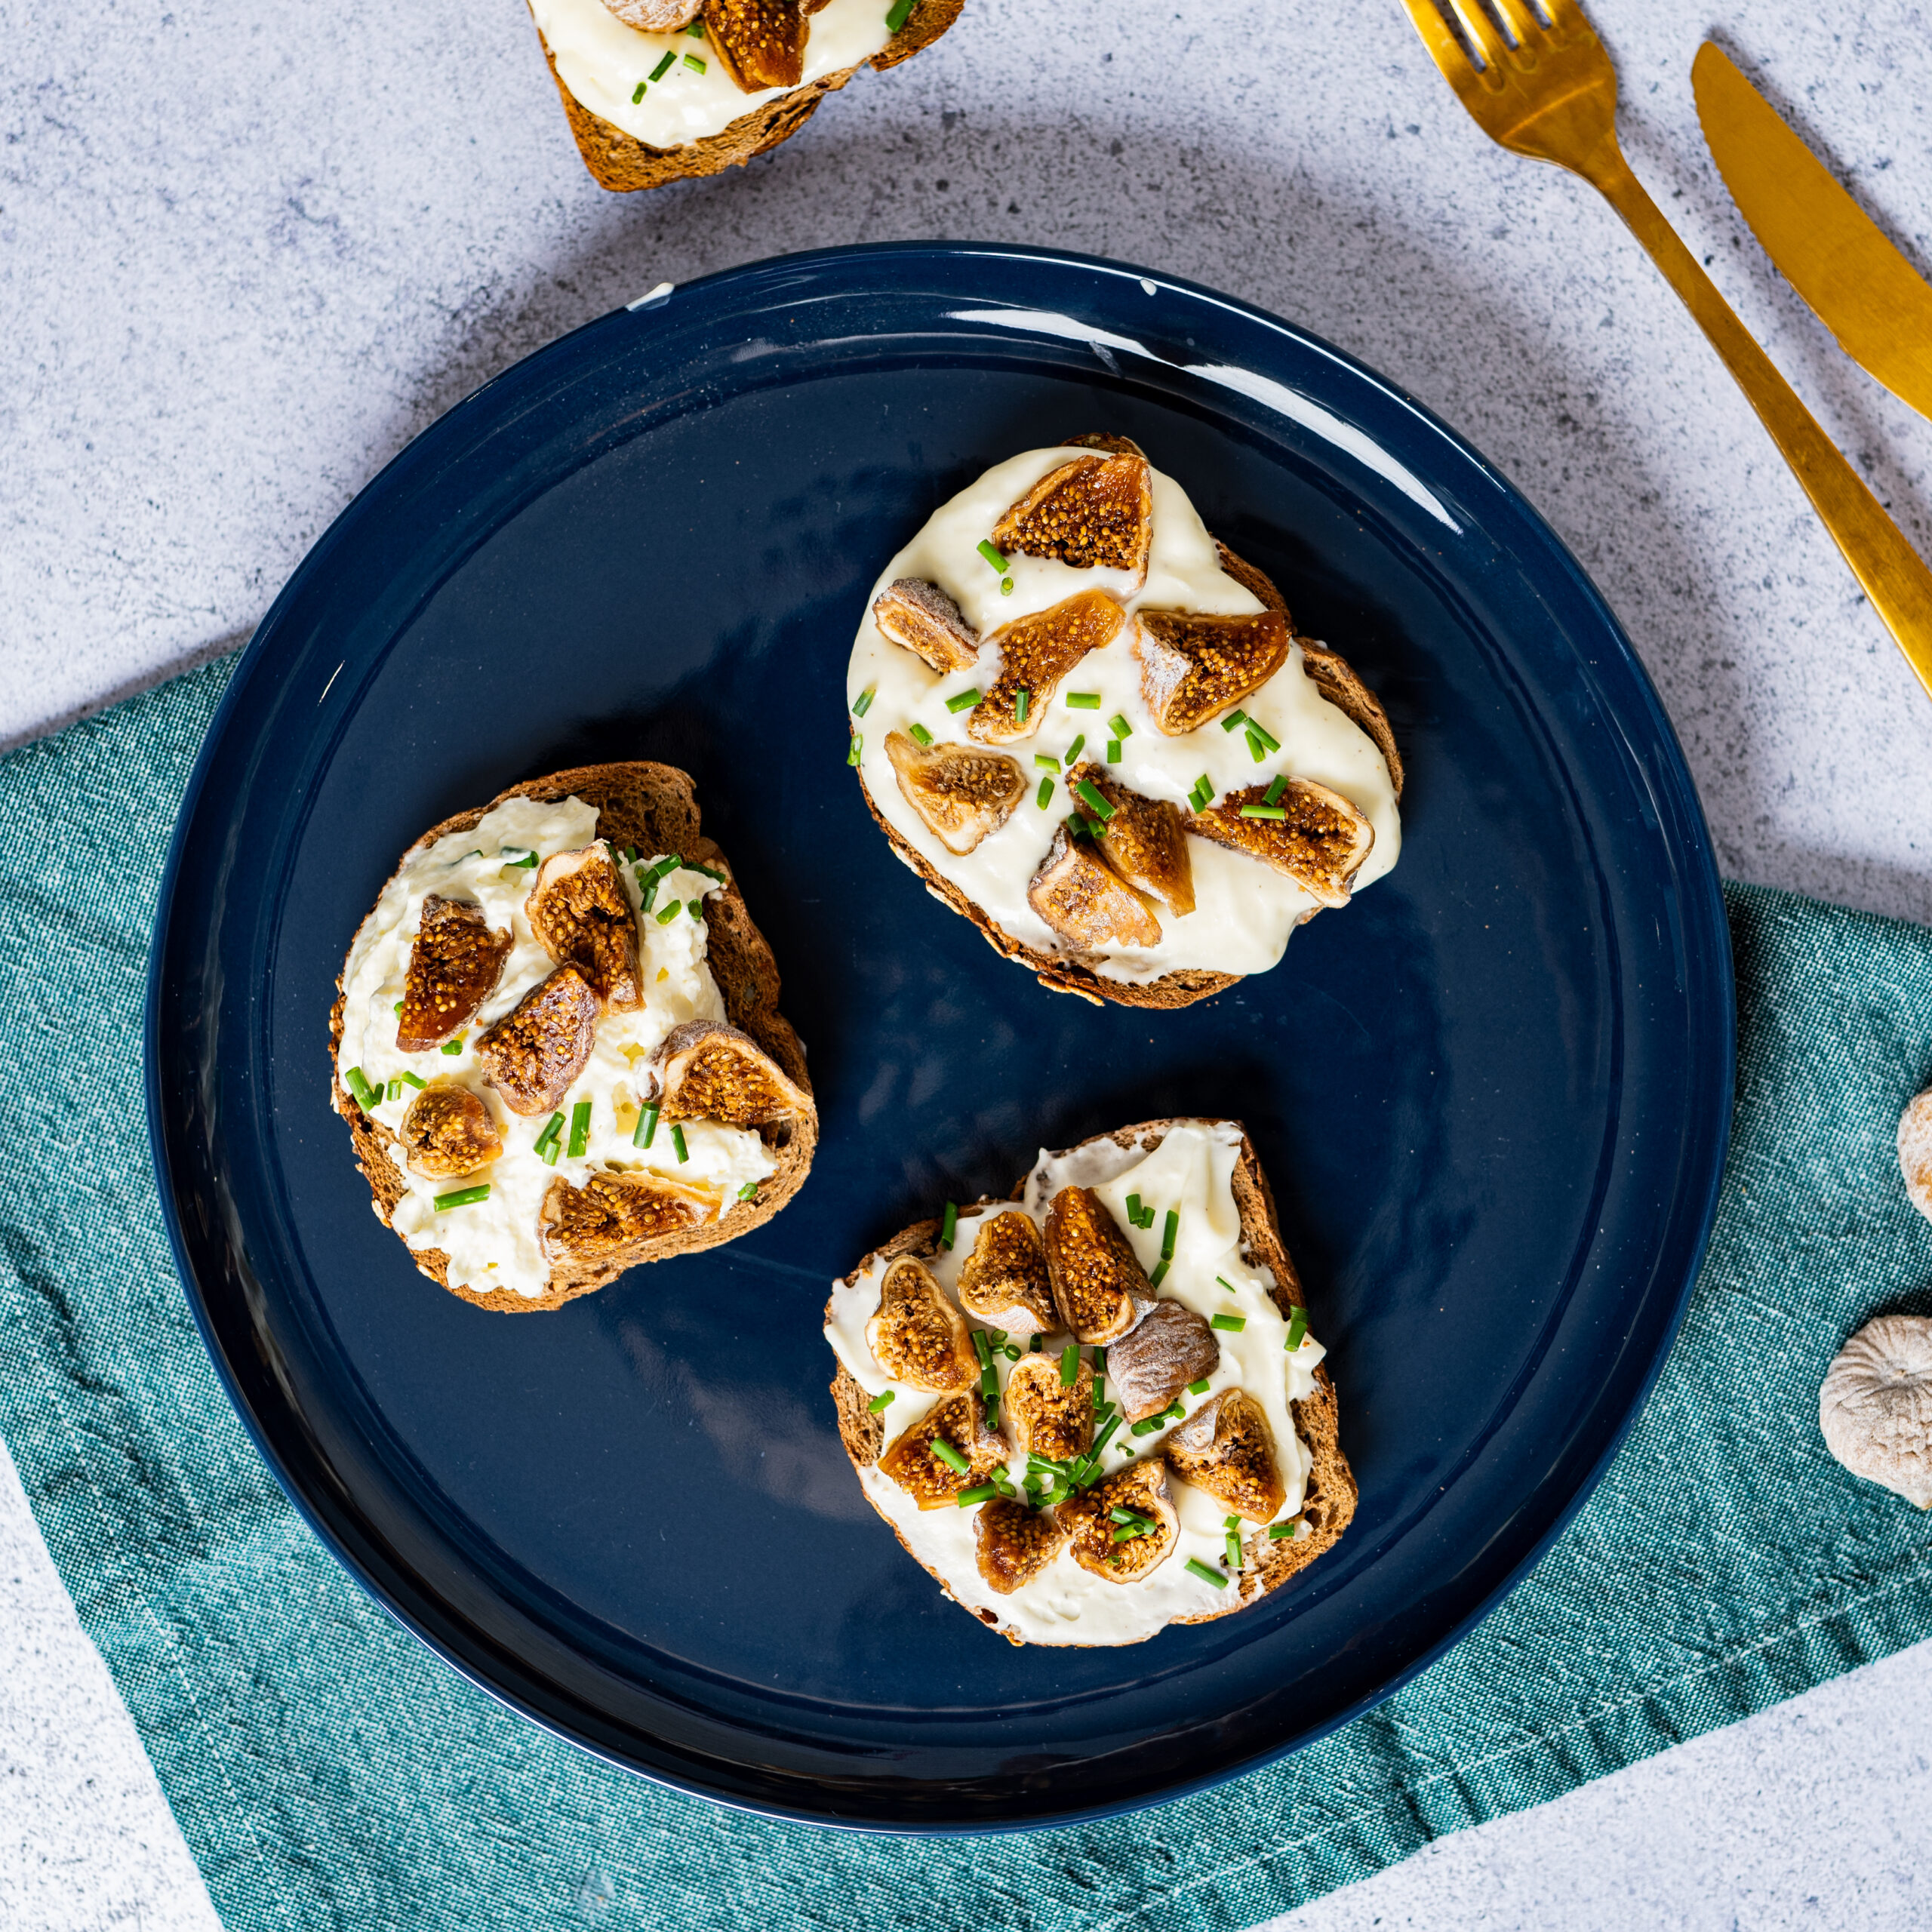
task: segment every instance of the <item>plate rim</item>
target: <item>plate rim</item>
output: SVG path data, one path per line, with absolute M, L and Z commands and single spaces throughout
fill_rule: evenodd
M 142 1030 L 147 1138 L 169 1250 L 195 1324 L 229 1403 L 285 1496 L 357 1588 L 420 1644 L 497 1703 L 599 1761 L 657 1785 L 749 1815 L 875 1835 L 976 1837 L 1063 1828 L 1166 1804 L 1280 1764 L 1383 1703 L 1436 1663 L 1504 1604 L 1586 1504 L 1645 1408 L 1675 1343 L 1703 1265 L 1718 1207 L 1731 1128 L 1737 1062 L 1736 992 L 1729 928 L 1716 854 L 1687 761 L 1654 681 L 1607 601 L 1549 521 L 1496 464 L 1399 385 L 1305 327 L 1222 291 L 1167 272 L 1073 251 L 998 242 L 909 241 L 857 244 L 760 257 L 639 298 L 580 324 L 510 363 L 418 432 L 358 488 L 294 566 L 237 657 L 184 786 L 160 878 L 146 962 Z M 1671 1219 L 1683 1223 L 1681 1276 L 1624 1413 L 1547 1527 L 1476 1604 L 1414 1657 L 1341 1711 L 1235 1761 L 1109 1801 L 1005 1817 L 937 1820 L 856 1816 L 749 1797 L 639 1762 L 595 1741 L 488 1677 L 482 1668 L 392 1599 L 311 1503 L 270 1441 L 219 1339 L 188 1247 L 171 1155 L 161 1076 L 164 980 L 180 876 L 214 758 L 252 680 L 261 673 L 286 612 L 325 568 L 366 500 L 443 438 L 459 434 L 509 378 L 562 356 L 577 338 L 691 292 L 719 290 L 771 275 L 918 257 L 955 264 L 980 258 L 1086 271 L 1212 305 L 1317 354 L 1403 408 L 1497 491 L 1615 649 L 1662 761 L 1635 758 L 1654 798 L 1665 791 L 1676 809 L 1657 817 L 1678 863 L 1686 956 L 1703 968 L 1706 1029 L 1715 1033 L 1716 1057 L 1684 1113 L 1710 1115 L 1701 1183 L 1673 1197 Z M 1630 720 L 1604 705 L 1629 747 Z M 1700 1011 L 1697 989 L 1686 989 L 1685 1010 Z M 540 1677 L 541 1666 L 525 1661 L 525 1677 Z

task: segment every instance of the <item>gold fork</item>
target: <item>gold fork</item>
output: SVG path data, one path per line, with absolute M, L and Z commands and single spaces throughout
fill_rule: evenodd
M 1631 170 L 1617 143 L 1615 122 L 1617 83 L 1613 63 L 1574 0 L 1539 0 L 1547 24 L 1521 0 L 1446 0 L 1481 64 L 1478 66 L 1431 0 L 1403 0 L 1426 47 L 1476 122 L 1499 146 L 1567 168 L 1596 188 L 1618 213 L 1695 318 L 1759 416 L 1922 685 L 1932 694 L 1932 574 L 1723 298 Z

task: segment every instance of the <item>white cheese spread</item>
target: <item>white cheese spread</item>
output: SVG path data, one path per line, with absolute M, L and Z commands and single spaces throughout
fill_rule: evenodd
M 669 150 L 719 134 L 734 120 L 789 91 L 779 88 L 743 93 L 734 83 L 709 41 L 684 31 L 666 34 L 640 31 L 619 20 L 598 0 L 530 0 L 531 9 L 565 88 L 583 106 L 649 147 Z M 857 64 L 882 49 L 892 35 L 886 21 L 889 0 L 830 0 L 810 18 L 801 86 Z
M 1309 1334 L 1291 1353 L 1285 1347 L 1289 1325 L 1272 1297 L 1272 1275 L 1247 1258 L 1231 1184 L 1241 1135 L 1231 1123 L 1177 1125 L 1151 1148 L 1098 1141 L 1057 1157 L 1043 1151 L 1017 1205 L 1042 1226 L 1053 1195 L 1066 1185 L 1093 1188 L 1151 1275 L 1161 1262 L 1167 1211 L 1179 1212 L 1173 1257 L 1158 1291 L 1205 1316 L 1238 1318 L 1241 1327 L 1215 1331 L 1221 1355 L 1205 1392 L 1180 1398 L 1190 1416 L 1226 1388 L 1241 1387 L 1264 1409 L 1286 1494 L 1277 1523 L 1299 1516 L 1312 1457 L 1294 1427 L 1290 1403 L 1310 1397 L 1325 1349 Z M 1137 1582 L 1116 1583 L 1083 1570 L 1063 1547 L 1041 1573 L 1010 1595 L 992 1590 L 978 1571 L 974 1507 L 920 1509 L 912 1496 L 875 1466 L 860 1472 L 866 1494 L 960 1604 L 1029 1644 L 1112 1646 L 1143 1641 L 1174 1620 L 1228 1609 L 1235 1583 L 1217 1588 L 1186 1567 L 1189 1558 L 1217 1569 L 1224 1553 L 1226 1509 L 1216 1498 L 1168 1475 L 1180 1524 L 1178 1543 L 1158 1567 Z M 875 1263 L 848 1285 L 835 1283 L 826 1333 L 836 1356 L 869 1396 L 892 1395 L 883 1413 L 886 1447 L 943 1398 L 891 1380 L 871 1352 L 865 1328 L 878 1307 L 886 1265 Z M 925 1264 L 955 1306 L 957 1278 L 983 1218 L 1015 1203 L 960 1214 L 953 1246 Z M 1119 1429 L 1103 1454 L 1103 1475 L 1157 1452 L 1178 1420 L 1143 1436 Z M 1131 1224 L 1127 1203 L 1130 1193 L 1155 1211 L 1151 1229 Z M 1017 1487 L 1027 1475 L 1026 1457 L 1015 1451 L 1007 1463 L 1008 1478 Z M 1014 1364 L 995 1352 L 1002 1390 Z M 969 1328 L 990 1326 L 965 1313 Z
M 1009 508 L 1052 471 L 1093 451 L 1065 447 L 1029 451 L 998 466 L 940 508 L 882 572 L 869 598 L 848 665 L 848 707 L 873 694 L 853 728 L 862 737 L 860 770 L 871 801 L 904 843 L 1014 938 L 1050 955 L 1065 947 L 1028 902 L 1027 888 L 1071 804 L 1062 777 L 1046 805 L 1037 804 L 1035 755 L 1106 762 L 1115 714 L 1132 727 L 1109 774 L 1134 792 L 1183 807 L 1203 776 L 1217 795 L 1284 774 L 1324 785 L 1351 801 L 1374 827 L 1374 844 L 1351 884 L 1358 891 L 1390 871 L 1400 854 L 1401 826 L 1392 777 L 1377 746 L 1306 674 L 1300 648 L 1240 706 L 1281 745 L 1257 764 L 1247 735 L 1214 719 L 1184 735 L 1164 736 L 1143 701 L 1132 622 L 1068 675 L 1031 737 L 999 747 L 1020 763 L 1027 793 L 1004 824 L 964 857 L 949 851 L 903 795 L 884 746 L 888 734 L 921 725 L 937 743 L 974 744 L 966 730 L 971 706 L 953 713 L 946 701 L 994 682 L 998 651 L 984 649 L 974 668 L 943 675 L 878 631 L 870 607 L 892 582 L 906 577 L 934 583 L 955 600 L 966 621 L 981 635 L 1091 588 L 1106 591 L 1131 615 L 1142 608 L 1234 616 L 1260 611 L 1261 601 L 1222 569 L 1214 539 L 1180 485 L 1152 470 L 1152 549 L 1145 582 L 1137 591 L 1128 572 L 1015 555 L 1006 559 L 1011 592 L 978 549 Z M 1189 915 L 1159 911 L 1161 939 L 1151 948 L 1117 947 L 1091 965 L 1101 976 L 1137 984 L 1190 967 L 1240 975 L 1264 971 L 1278 962 L 1294 927 L 1317 908 L 1317 900 L 1257 858 L 1194 836 L 1186 841 L 1197 905 Z M 1098 708 L 1069 709 L 1066 694 L 1098 694 Z
M 490 1186 L 487 1200 L 437 1211 L 435 1198 L 465 1189 L 467 1180 L 420 1177 L 407 1170 L 399 1143 L 389 1153 L 406 1191 L 391 1220 L 411 1250 L 439 1249 L 448 1257 L 448 1283 L 482 1294 L 506 1291 L 534 1300 L 546 1293 L 550 1263 L 543 1251 L 538 1214 L 545 1192 L 558 1177 L 580 1186 L 593 1170 L 657 1172 L 715 1192 L 719 1211 L 745 1186 L 768 1177 L 777 1162 L 755 1131 L 700 1120 L 683 1124 L 688 1159 L 679 1161 L 669 1128 L 660 1128 L 647 1150 L 632 1145 L 645 1069 L 660 1041 L 685 1021 L 728 1017 L 708 963 L 708 927 L 690 910 L 724 888 L 709 872 L 681 867 L 658 881 L 651 914 L 638 915 L 642 1008 L 599 1016 L 590 1061 L 557 1106 L 569 1121 L 578 1103 L 590 1103 L 588 1140 L 576 1155 L 565 1146 L 552 1166 L 535 1151 L 551 1115 L 512 1113 L 486 1082 L 474 1048 L 478 1035 L 555 969 L 523 910 L 538 863 L 553 854 L 581 849 L 596 838 L 597 811 L 574 796 L 555 804 L 515 798 L 491 810 L 472 830 L 450 834 L 408 855 L 355 936 L 345 971 L 343 1031 L 337 1065 L 346 1087 L 351 1068 L 385 1097 L 372 1117 L 394 1135 L 417 1091 L 403 1078 L 465 1086 L 481 1095 L 503 1140 L 503 1155 L 474 1178 Z M 424 899 L 431 894 L 478 906 L 492 931 L 510 933 L 513 942 L 497 986 L 459 1036 L 457 1050 L 405 1053 L 397 1048 L 397 1014 Z M 634 867 L 619 866 L 634 908 L 641 898 Z M 674 903 L 680 909 L 667 921 L 657 916 Z

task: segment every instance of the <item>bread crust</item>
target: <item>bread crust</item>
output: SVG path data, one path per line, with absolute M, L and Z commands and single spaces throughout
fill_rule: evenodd
M 1358 1502 L 1358 1487 L 1340 1442 L 1339 1398 L 1325 1361 L 1315 1367 L 1314 1394 L 1289 1404 L 1297 1432 L 1311 1453 L 1312 1466 L 1305 1487 L 1303 1517 L 1312 1533 L 1302 1538 L 1274 1541 L 1260 1527 L 1246 1539 L 1238 1594 L 1224 1607 L 1174 1621 L 1189 1623 L 1216 1620 L 1247 1607 L 1282 1586 L 1336 1545 L 1352 1520 Z M 1180 1126 L 1234 1125 L 1241 1131 L 1241 1147 L 1232 1177 L 1232 1190 L 1250 1260 L 1273 1275 L 1272 1297 L 1286 1319 L 1295 1306 L 1306 1306 L 1306 1291 L 1281 1237 L 1273 1192 L 1244 1124 L 1204 1117 L 1173 1117 L 1121 1128 L 1078 1144 L 1085 1147 L 1105 1140 L 1121 1147 L 1155 1146 Z M 875 1464 L 884 1444 L 884 1419 L 870 1414 L 863 1389 L 841 1361 L 829 1386 L 841 1442 L 857 1472 Z M 875 1265 L 908 1255 L 928 1260 L 937 1253 L 941 1223 L 935 1218 L 915 1223 L 866 1255 L 843 1280 L 848 1288 Z M 1008 1204 L 986 1197 L 961 1210 L 962 1214 Z M 914 1561 L 921 1560 L 882 1509 L 879 1512 Z M 943 1576 L 921 1563 L 949 1598 L 952 1595 Z M 1023 1200 L 1027 1177 L 1023 1175 L 1008 1200 Z M 990 1612 L 974 1611 L 979 1620 L 997 1626 Z M 1025 1639 L 1004 1630 L 1008 1641 L 1023 1646 Z M 832 1319 L 832 1304 L 827 1301 L 826 1321 Z
M 691 779 L 679 768 L 644 761 L 578 767 L 510 786 L 483 806 L 453 816 L 424 832 L 399 859 L 397 869 L 441 836 L 472 829 L 491 809 L 514 797 L 555 803 L 574 795 L 598 810 L 598 836 L 647 852 L 673 852 L 728 873 L 729 883 L 706 901 L 708 960 L 731 1022 L 757 1041 L 811 1102 L 803 1044 L 779 1010 L 780 981 L 771 949 L 752 921 L 722 850 L 703 835 Z M 485 1294 L 448 1281 L 448 1257 L 439 1249 L 409 1250 L 419 1271 L 474 1306 L 506 1313 L 545 1312 L 608 1284 L 629 1267 L 722 1244 L 764 1224 L 795 1194 L 808 1173 L 818 1137 L 815 1107 L 760 1131 L 778 1163 L 752 1202 L 729 1201 L 717 1220 L 634 1244 L 601 1262 L 554 1261 L 546 1294 L 528 1298 L 508 1289 Z M 349 1124 L 358 1168 L 369 1185 L 377 1215 L 387 1226 L 405 1189 L 387 1151 L 395 1137 L 364 1114 L 343 1083 L 338 1063 L 346 1005 L 346 956 L 329 1019 L 332 1105 Z
M 1073 955 L 1044 952 L 1011 936 L 914 849 L 881 812 L 860 771 L 860 787 L 866 808 L 902 860 L 917 873 L 931 894 L 974 925 L 997 952 L 1032 970 L 1038 983 L 1051 990 L 1070 992 L 1097 1006 L 1105 1001 L 1145 1008 L 1173 1009 L 1192 1004 L 1235 985 L 1243 976 L 1189 968 L 1176 970 L 1145 983 L 1126 983 L 1103 975 Z M 1320 695 L 1365 730 L 1383 754 L 1399 800 L 1404 772 L 1386 714 L 1372 693 L 1339 655 L 1318 647 L 1312 649 L 1297 635 Z M 1288 616 L 1287 605 L 1272 580 L 1217 541 L 1223 568 L 1266 605 Z M 1086 435 L 1068 438 L 1068 445 L 1140 453 L 1127 438 Z
M 782 143 L 804 125 L 828 94 L 843 88 L 863 65 L 881 71 L 911 57 L 943 34 L 959 14 L 964 0 L 918 0 L 904 24 L 880 51 L 863 62 L 792 89 L 736 118 L 718 134 L 672 149 L 651 148 L 586 108 L 566 87 L 540 27 L 539 40 L 586 168 L 600 186 L 613 192 L 634 192 L 721 172 Z

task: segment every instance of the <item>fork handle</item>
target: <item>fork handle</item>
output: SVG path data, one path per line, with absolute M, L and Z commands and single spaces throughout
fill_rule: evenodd
M 1621 153 L 1599 154 L 1587 177 L 1611 202 L 1699 324 L 1757 413 L 1928 694 L 1932 694 L 1932 573 L 1747 330 L 1629 168 Z

